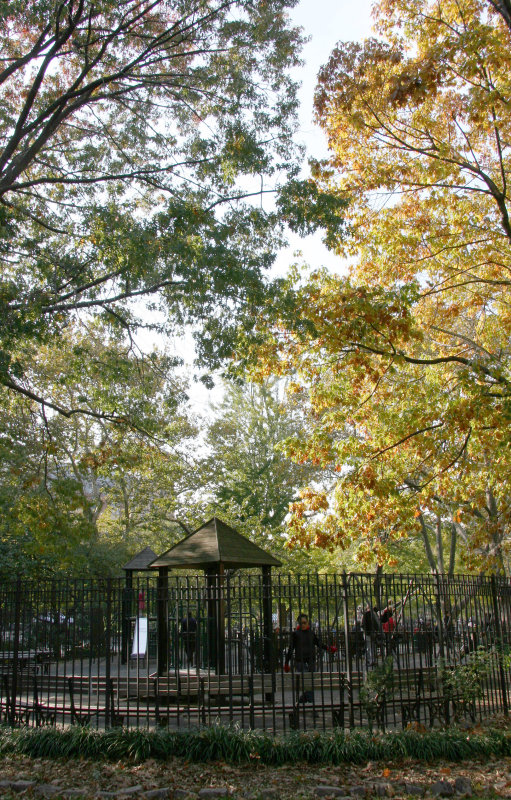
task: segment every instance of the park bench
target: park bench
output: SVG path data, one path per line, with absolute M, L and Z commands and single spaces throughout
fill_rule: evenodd
M 55 704 L 49 705 L 44 702 L 42 702 L 38 682 L 37 676 L 34 675 L 33 680 L 33 714 L 36 727 L 47 725 L 53 726 L 56 724 L 57 712 L 57 708 Z
M 8 677 L 5 673 L 2 677 L 3 691 L 2 710 L 5 714 L 6 721 L 11 722 L 28 725 L 32 716 L 37 727 L 44 725 L 55 725 L 56 721 L 56 709 L 54 705 L 48 705 L 41 701 L 40 691 L 36 675 L 32 676 L 31 688 L 32 692 L 32 700 L 24 699 L 28 692 L 28 687 L 26 683 L 21 682 L 16 687 L 19 697 L 13 697 L 11 688 Z
M 18 673 L 32 676 L 38 674 L 48 674 L 51 657 L 49 650 L 21 650 L 17 652 L 11 651 L 0 651 L 0 672 L 3 674 L 11 674 L 16 663 Z
M 30 716 L 32 709 L 32 704 L 20 699 L 20 700 L 12 696 L 9 681 L 9 676 L 5 673 L 1 675 L 2 681 L 2 694 L 1 705 L 2 717 L 4 721 L 10 724 L 19 724 L 28 725 L 30 720 Z
M 394 681 L 394 702 L 400 706 L 402 723 L 403 728 L 414 722 L 421 724 L 428 721 L 430 726 L 433 726 L 435 719 L 445 719 L 447 697 L 442 688 L 441 677 L 436 667 L 430 666 L 421 666 L 413 668 L 407 668 L 396 671 Z
M 114 681 L 110 678 L 99 676 L 74 676 L 67 678 L 67 683 L 70 701 L 71 723 L 87 727 L 93 719 L 103 715 L 108 718 L 109 724 L 113 727 L 123 726 L 124 715 L 120 714 L 115 704 Z
M 316 671 L 311 674 L 288 673 L 282 677 L 277 677 L 277 691 L 282 693 L 283 699 L 287 696 L 291 698 L 291 702 L 287 706 L 283 702 L 284 710 L 288 712 L 290 727 L 298 728 L 300 716 L 304 719 L 310 712 L 315 717 L 325 720 L 331 716 L 332 726 L 344 728 L 345 722 L 345 709 L 356 707 L 358 700 L 358 693 L 363 681 L 363 673 L 359 671 L 352 671 L 349 678 L 345 671 Z M 311 691 L 313 695 L 313 701 L 308 703 L 299 699 L 306 691 Z
M 422 666 L 414 669 L 396 671 L 394 694 L 400 702 L 403 728 L 413 722 L 421 723 L 428 721 L 431 728 L 436 720 L 443 722 L 448 720 L 452 714 L 456 722 L 468 715 L 474 722 L 476 718 L 476 705 L 474 699 L 467 698 L 447 690 L 443 683 L 442 673 L 435 667 Z M 446 666 L 444 674 L 455 668 L 451 666 Z

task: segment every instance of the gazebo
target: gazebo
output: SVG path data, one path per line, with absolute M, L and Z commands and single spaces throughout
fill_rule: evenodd
M 188 569 L 203 570 L 206 575 L 206 585 L 208 628 L 208 647 L 211 666 L 220 674 L 225 674 L 225 635 L 224 584 L 226 570 L 261 567 L 263 579 L 263 615 L 264 663 L 269 667 L 271 659 L 272 625 L 271 568 L 281 566 L 281 562 L 216 517 L 214 517 L 151 562 L 149 568 L 158 570 L 158 599 L 157 614 L 158 636 L 158 674 L 163 676 L 168 670 L 169 629 L 168 624 L 168 569 Z
M 133 572 L 144 571 L 149 571 L 149 566 L 156 557 L 156 553 L 148 546 L 141 551 L 122 567 L 126 574 L 126 586 L 131 587 L 132 585 L 132 580 Z

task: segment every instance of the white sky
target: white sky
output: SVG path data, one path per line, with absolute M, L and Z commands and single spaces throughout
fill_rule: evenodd
M 319 156 L 326 154 L 326 150 L 321 133 L 314 126 L 312 120 L 313 98 L 317 75 L 320 69 L 327 61 L 331 53 L 338 41 L 360 40 L 371 35 L 371 8 L 373 0 L 301 0 L 289 15 L 295 25 L 302 27 L 305 35 L 310 39 L 304 47 L 302 57 L 305 63 L 296 73 L 296 78 L 303 84 L 300 91 L 301 111 L 301 124 L 300 133 L 301 139 L 312 155 Z

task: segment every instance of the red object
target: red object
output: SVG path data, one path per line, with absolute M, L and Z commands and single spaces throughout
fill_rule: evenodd
M 387 633 L 391 633 L 395 628 L 395 622 L 393 618 L 389 616 L 389 619 L 385 622 L 384 622 L 382 626 L 383 632 Z
M 138 599 L 138 607 L 140 611 L 144 611 L 145 609 L 145 599 L 144 592 L 143 590 L 139 592 Z
M 290 672 L 290 668 L 289 664 L 285 664 L 284 666 L 284 670 L 287 674 L 288 673 Z
M 337 647 L 332 645 L 332 646 L 329 647 L 329 652 L 333 654 L 335 654 L 337 651 Z

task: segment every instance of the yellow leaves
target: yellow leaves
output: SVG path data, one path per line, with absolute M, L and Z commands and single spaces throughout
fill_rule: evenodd
M 328 507 L 328 500 L 326 494 L 322 492 L 317 492 L 308 487 L 300 491 L 300 496 L 307 509 L 307 510 L 315 512 L 322 510 L 326 510 Z
M 328 535 L 324 532 L 319 532 L 315 534 L 314 543 L 315 546 L 324 549 L 328 549 L 332 544 L 330 539 Z
M 292 396 L 293 395 L 295 395 L 302 394 L 305 390 L 303 386 L 294 381 L 291 381 L 288 385 L 287 389 L 287 393 Z
M 419 532 L 421 513 L 427 522 L 441 509 L 446 526 L 452 519 L 481 548 L 495 529 L 488 521 L 484 491 L 491 475 L 497 486 L 500 534 L 505 530 L 507 481 L 511 468 L 511 453 L 501 445 L 509 440 L 507 411 L 497 396 L 509 373 L 511 238 L 502 226 L 502 211 L 484 177 L 489 175 L 501 192 L 509 165 L 496 153 L 495 136 L 511 141 L 511 116 L 501 100 L 508 93 L 511 58 L 509 35 L 488 16 L 486 6 L 467 0 L 455 3 L 439 0 L 436 14 L 427 15 L 428 2 L 408 4 L 405 0 L 380 0 L 377 11 L 384 42 L 368 42 L 363 46 L 340 45 L 321 74 L 315 109 L 334 151 L 329 165 L 315 165 L 314 178 L 326 186 L 336 181 L 353 189 L 353 200 L 348 211 L 351 236 L 343 246 L 358 258 L 347 280 L 316 270 L 300 289 L 297 335 L 283 323 L 278 348 L 266 354 L 266 368 L 273 357 L 276 371 L 293 375 L 289 394 L 295 394 L 309 424 L 310 438 L 295 445 L 293 459 L 308 460 L 335 473 L 336 487 L 329 496 L 308 489 L 292 510 L 297 538 L 323 546 L 329 516 L 349 528 L 347 535 L 359 539 L 359 561 L 370 564 L 377 555 L 394 566 L 382 540 L 401 545 L 408 534 Z M 489 73 L 495 74 L 494 86 L 484 82 Z M 452 20 L 452 29 L 439 20 Z

